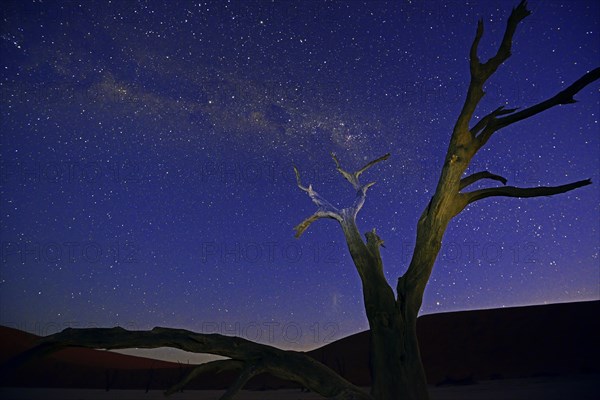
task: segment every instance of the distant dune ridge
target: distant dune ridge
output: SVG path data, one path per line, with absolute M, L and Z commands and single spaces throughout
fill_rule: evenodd
M 551 376 L 564 376 L 600 372 L 600 301 L 584 302 L 436 314 L 421 316 L 417 322 L 423 360 L 429 384 L 469 384 L 481 380 Z M 68 348 L 0 377 L 0 385 L 6 387 L 42 387 L 163 390 L 175 383 L 190 370 L 192 366 L 131 356 L 100 350 Z M 308 353 L 359 386 L 369 386 L 369 331 L 344 338 Z M 0 363 L 4 362 L 35 345 L 36 335 L 10 328 L 0 326 Z M 235 377 L 229 374 L 219 374 L 200 377 L 189 384 L 188 389 L 225 389 Z M 298 387 L 293 384 L 262 374 L 247 384 L 247 389 L 272 389 Z

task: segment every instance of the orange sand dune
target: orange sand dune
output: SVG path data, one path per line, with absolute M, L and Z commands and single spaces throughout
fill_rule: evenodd
M 532 377 L 551 377 L 600 372 L 600 347 L 597 339 L 600 335 L 600 301 L 459 312 L 428 315 L 419 318 L 418 328 L 423 358 L 429 382 L 433 384 L 468 384 L 481 380 Z M 33 362 L 0 378 L 0 386 L 27 387 L 59 387 L 115 389 L 164 389 L 173 384 L 188 372 L 191 366 L 97 350 L 72 348 L 62 350 L 44 359 Z M 370 385 L 368 344 L 370 332 L 363 332 L 342 339 L 307 354 L 326 364 L 357 385 L 366 386 Z M 0 327 L 0 362 L 4 363 L 12 357 L 32 347 L 38 336 L 10 328 Z M 228 374 L 202 376 L 190 383 L 189 389 L 221 389 L 227 387 L 235 376 Z M 296 386 L 262 374 L 250 381 L 247 388 L 256 389 L 290 388 Z

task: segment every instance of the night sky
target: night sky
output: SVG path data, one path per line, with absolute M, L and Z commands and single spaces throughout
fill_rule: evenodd
M 347 171 L 390 151 L 393 157 L 369 170 L 364 180 L 377 180 L 357 221 L 362 232 L 375 228 L 387 246 L 382 251 L 386 275 L 393 286 L 410 261 L 418 217 L 433 193 L 454 123 L 463 102 L 469 78 L 468 53 L 479 17 L 487 27 L 479 49 L 482 60 L 495 53 L 514 1 L 373 1 L 279 1 L 152 2 L 128 1 L 3 1 L 0 48 L 1 138 L 1 205 L 0 324 L 46 335 L 67 327 L 115 326 L 142 330 L 160 326 L 237 335 L 284 348 L 309 349 L 368 328 L 359 281 L 337 222 L 320 219 L 298 240 L 292 228 L 317 209 L 296 185 L 292 165 L 297 165 L 305 182 L 334 204 L 346 205 L 355 197 L 351 186 L 338 174 L 329 154 L 334 151 Z M 596 82 L 577 94 L 578 104 L 558 107 L 498 132 L 473 161 L 469 172 L 485 170 L 505 176 L 513 186 L 558 185 L 591 177 L 593 185 L 550 198 L 522 199 L 494 198 L 475 203 L 451 222 L 425 296 L 422 313 L 599 299 L 599 225 L 600 183 L 599 86 Z M 518 28 L 511 57 L 491 79 L 477 114 L 479 118 L 499 106 L 527 107 L 551 96 L 600 64 L 600 3 L 595 1 L 547 1 L 530 1 L 532 13 Z

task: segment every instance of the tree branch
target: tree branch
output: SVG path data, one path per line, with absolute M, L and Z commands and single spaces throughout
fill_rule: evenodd
M 333 212 L 321 211 L 317 211 L 312 215 L 304 220 L 293 229 L 296 231 L 295 236 L 298 239 L 310 225 L 317 220 L 323 218 L 331 218 L 336 220 L 341 223 L 343 219 L 341 215 Z
M 347 181 L 351 183 L 353 187 L 357 190 L 359 189 L 358 178 L 356 174 L 352 174 L 342 169 L 339 161 L 334 153 L 330 153 L 336 165 L 336 169 Z
M 356 176 L 358 180 L 358 177 L 369 168 L 376 164 L 377 163 L 388 159 L 391 155 L 390 153 L 386 153 L 386 154 L 376 159 L 371 161 L 364 166 L 356 172 L 355 173 Z
M 473 174 L 461 179 L 460 183 L 459 190 L 461 190 L 470 185 L 480 180 L 485 179 L 490 179 L 502 182 L 503 185 L 506 185 L 507 181 L 504 177 L 498 175 L 492 174 L 487 171 L 482 171 Z
M 366 197 L 366 193 L 369 188 L 375 184 L 375 182 L 371 182 L 364 185 L 361 185 L 359 178 L 361 174 L 374 165 L 379 162 L 386 160 L 390 157 L 390 152 L 376 159 L 369 162 L 364 166 L 355 172 L 354 173 L 350 173 L 342 169 L 339 161 L 333 152 L 331 155 L 336 165 L 336 169 L 342 174 L 342 176 L 352 184 L 353 188 L 357 190 L 357 196 L 352 207 L 347 209 L 342 215 L 347 215 L 354 219 L 364 204 Z
M 532 13 L 527 8 L 527 1 L 522 0 L 517 7 L 514 7 L 508 19 L 507 24 L 503 38 L 499 48 L 495 56 L 489 59 L 485 64 L 481 65 L 481 72 L 483 72 L 485 77 L 484 80 L 490 77 L 504 61 L 511 56 L 512 40 L 518 24 L 524 19 Z
M 244 367 L 244 363 L 241 361 L 228 359 L 226 360 L 218 360 L 209 362 L 196 366 L 186 377 L 170 388 L 165 392 L 165 396 L 168 396 L 181 390 L 197 377 L 209 373 L 220 373 L 228 371 L 235 371 L 240 370 Z
M 366 199 L 366 193 L 369 188 L 375 184 L 375 182 L 371 182 L 363 186 L 358 190 L 356 199 L 355 200 L 352 207 L 352 212 L 354 219 L 358 213 L 362 208 Z
M 504 109 L 500 107 L 480 120 L 471 130 L 471 135 L 476 135 L 481 132 L 476 138 L 478 149 L 485 145 L 491 136 L 497 131 L 507 126 L 538 114 L 555 106 L 575 103 L 574 95 L 587 86 L 600 78 L 600 67 L 586 73 L 580 78 L 568 87 L 551 98 L 517 112 L 518 109 Z M 501 118 L 496 118 L 503 115 L 506 115 Z
M 501 106 L 478 121 L 477 123 L 470 131 L 474 138 L 481 130 L 482 130 L 489 125 L 490 122 L 494 120 L 497 116 L 509 114 L 517 110 L 517 108 L 513 109 L 505 109 L 504 106 Z
M 477 26 L 476 34 L 470 49 L 470 70 L 472 79 L 477 73 L 477 71 L 480 65 L 480 62 L 478 54 L 478 47 L 481 39 L 483 35 L 484 29 L 483 20 L 479 18 Z
M 489 197 L 497 196 L 506 197 L 531 198 L 531 197 L 550 196 L 566 192 L 591 184 L 591 180 L 587 179 L 559 186 L 527 188 L 521 188 L 510 186 L 483 189 L 465 193 L 467 202 L 465 203 L 468 204 Z
M 314 203 L 319 207 L 318 211 L 304 220 L 294 228 L 296 232 L 294 237 L 299 238 L 308 227 L 315 221 L 322 218 L 331 218 L 341 222 L 343 219 L 342 215 L 338 209 L 332 205 L 325 199 L 312 189 L 312 184 L 307 187 L 302 185 L 298 169 L 294 165 L 295 176 L 296 174 L 297 185 L 300 189 L 306 192 Z
M 251 363 L 246 363 L 246 365 L 234 383 L 226 392 L 219 400 L 231 400 L 245 385 L 251 378 L 264 371 L 264 369 L 259 365 L 255 363 L 249 362 Z
M 333 206 L 326 200 L 313 190 L 311 184 L 307 187 L 302 185 L 298 169 L 294 167 L 298 187 L 302 190 L 308 193 L 314 203 L 319 207 L 318 211 L 303 221 L 294 228 L 296 232 L 295 237 L 300 237 L 307 228 L 315 221 L 322 218 L 329 218 L 334 219 L 341 223 L 348 218 L 353 224 L 356 216 L 364 204 L 367 190 L 376 183 L 372 182 L 362 185 L 359 180 L 360 175 L 375 164 L 390 157 L 389 153 L 370 162 L 354 173 L 350 173 L 343 169 L 337 158 L 333 152 L 331 155 L 336 165 L 337 170 L 357 191 L 357 196 L 352 206 L 339 210 Z
M 294 165 L 295 176 L 296 174 L 297 185 L 300 189 L 306 192 L 314 203 L 318 206 L 320 210 L 325 211 L 333 212 L 334 213 L 339 214 L 339 212 L 336 207 L 335 207 L 325 199 L 312 189 L 312 185 L 307 186 L 309 187 L 304 187 L 301 182 L 300 175 L 298 170 Z
M 512 45 L 512 39 L 517 27 L 519 23 L 531 13 L 527 8 L 527 1 L 522 1 L 510 14 L 502 41 L 495 55 L 482 65 L 478 56 L 478 47 L 484 31 L 483 21 L 479 20 L 475 37 L 470 50 L 470 70 L 471 78 L 465 102 L 456 123 L 453 136 L 462 136 L 462 141 L 469 141 L 470 137 L 466 137 L 468 126 L 472 118 L 474 112 L 484 94 L 483 85 L 504 61 L 510 57 Z
M 499 129 L 514 123 L 530 117 L 557 105 L 562 105 L 575 103 L 574 95 L 587 86 L 600 78 L 600 67 L 588 72 L 568 87 L 551 98 L 521 111 L 495 120 L 495 126 Z
M 336 165 L 336 169 L 340 172 L 345 179 L 349 181 L 356 190 L 360 190 L 361 186 L 359 182 L 359 178 L 361 174 L 371 167 L 377 163 L 388 159 L 392 155 L 388 153 L 376 159 L 371 161 L 364 166 L 360 169 L 353 173 L 350 173 L 341 168 L 339 161 L 334 153 L 330 153 Z
M 110 328 L 65 329 L 61 332 L 41 338 L 39 345 L 8 361 L 2 368 L 2 372 L 14 370 L 25 362 L 42 357 L 66 347 L 78 347 L 102 349 L 151 348 L 167 347 L 178 348 L 188 352 L 214 354 L 232 358 L 200 365 L 177 385 L 170 389 L 168 393 L 173 393 L 199 374 L 206 371 L 239 369 L 243 366 L 242 372 L 238 379 L 222 399 L 230 399 L 255 373 L 266 371 L 279 378 L 295 382 L 327 398 L 373 400 L 370 396 L 337 374 L 333 370 L 300 352 L 281 350 L 271 346 L 255 343 L 241 338 L 214 334 L 201 334 L 181 329 L 155 328 L 150 331 L 129 331 L 118 327 Z

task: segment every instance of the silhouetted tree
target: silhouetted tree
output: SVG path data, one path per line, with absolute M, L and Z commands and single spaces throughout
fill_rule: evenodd
M 193 352 L 215 354 L 231 358 L 200 365 L 166 393 L 174 393 L 201 373 L 230 370 L 241 370 L 238 379 L 220 399 L 231 399 L 256 373 L 269 372 L 278 377 L 294 381 L 328 398 L 343 399 L 395 400 L 428 399 L 425 375 L 420 356 L 416 332 L 416 321 L 426 287 L 446 229 L 451 220 L 470 204 L 489 197 L 519 197 L 523 198 L 556 195 L 590 184 L 590 180 L 583 180 L 558 186 L 527 188 L 508 186 L 506 178 L 484 171 L 462 177 L 475 154 L 488 143 L 491 136 L 503 128 L 536 115 L 557 105 L 574 103 L 574 95 L 600 77 L 600 68 L 594 69 L 551 98 L 522 110 L 499 107 L 472 125 L 473 114 L 484 94 L 483 85 L 511 54 L 512 38 L 520 22 L 530 14 L 524 1 L 511 12 L 499 49 L 494 56 L 482 64 L 478 56 L 478 46 L 483 34 L 483 22 L 479 22 L 470 53 L 470 81 L 465 102 L 454 126 L 435 192 L 418 221 L 416 242 L 411 261 L 405 274 L 399 277 L 394 291 L 385 278 L 379 248 L 384 243 L 374 229 L 366 233 L 364 242 L 356 224 L 356 217 L 365 202 L 367 190 L 375 183 L 361 183 L 359 177 L 374 165 L 389 158 L 388 153 L 352 173 L 343 169 L 337 157 L 332 155 L 338 172 L 351 184 L 357 195 L 353 204 L 339 210 L 316 192 L 311 185 L 303 186 L 299 171 L 295 171 L 299 188 L 306 192 L 319 209 L 295 228 L 297 238 L 315 221 L 322 218 L 334 219 L 340 223 L 349 250 L 361 280 L 365 307 L 371 330 L 371 364 L 373 383 L 371 395 L 348 382 L 329 368 L 301 353 L 286 351 L 238 338 L 212 334 L 200 334 L 179 329 L 155 328 L 150 331 L 127 331 L 121 328 L 103 329 L 68 329 L 43 339 L 41 344 L 14 362 L 69 346 L 78 346 L 107 349 L 173 347 Z M 504 185 L 469 191 L 470 185 L 485 179 L 500 182 Z
M 332 218 L 340 223 L 351 255 L 362 282 L 364 302 L 371 333 L 372 394 L 375 399 L 428 399 L 426 379 L 420 355 L 416 331 L 416 321 L 422 302 L 424 292 L 442 243 L 442 239 L 449 222 L 469 204 L 490 197 L 500 196 L 525 198 L 560 194 L 590 184 L 588 179 L 559 186 L 527 188 L 509 186 L 493 187 L 469 191 L 469 186 L 485 178 L 507 184 L 506 178 L 484 171 L 462 177 L 475 154 L 484 147 L 492 135 L 505 127 L 535 115 L 557 105 L 574 103 L 574 95 L 587 85 L 600 77 L 600 69 L 593 70 L 550 99 L 520 111 L 499 107 L 471 127 L 472 116 L 484 94 L 483 87 L 485 83 L 511 54 L 512 38 L 519 23 L 531 13 L 523 1 L 510 14 L 502 42 L 496 54 L 485 63 L 481 63 L 478 56 L 478 45 L 483 34 L 483 21 L 479 21 L 475 38 L 470 51 L 470 69 L 471 77 L 466 99 L 454 127 L 434 195 L 418 220 L 416 242 L 411 261 L 405 274 L 397 279 L 396 294 L 385 278 L 379 248 L 384 243 L 374 230 L 366 233 L 366 243 L 362 238 L 356 225 L 356 216 L 364 203 L 367 191 L 374 183 L 361 184 L 359 176 L 375 164 L 388 158 L 388 154 L 367 164 L 356 172 L 350 173 L 344 170 L 333 154 L 337 169 L 357 192 L 355 204 L 339 211 L 314 191 L 311 186 L 303 187 L 296 169 L 298 186 L 307 193 L 319 210 L 296 227 L 296 236 L 300 236 L 313 222 L 321 218 Z

